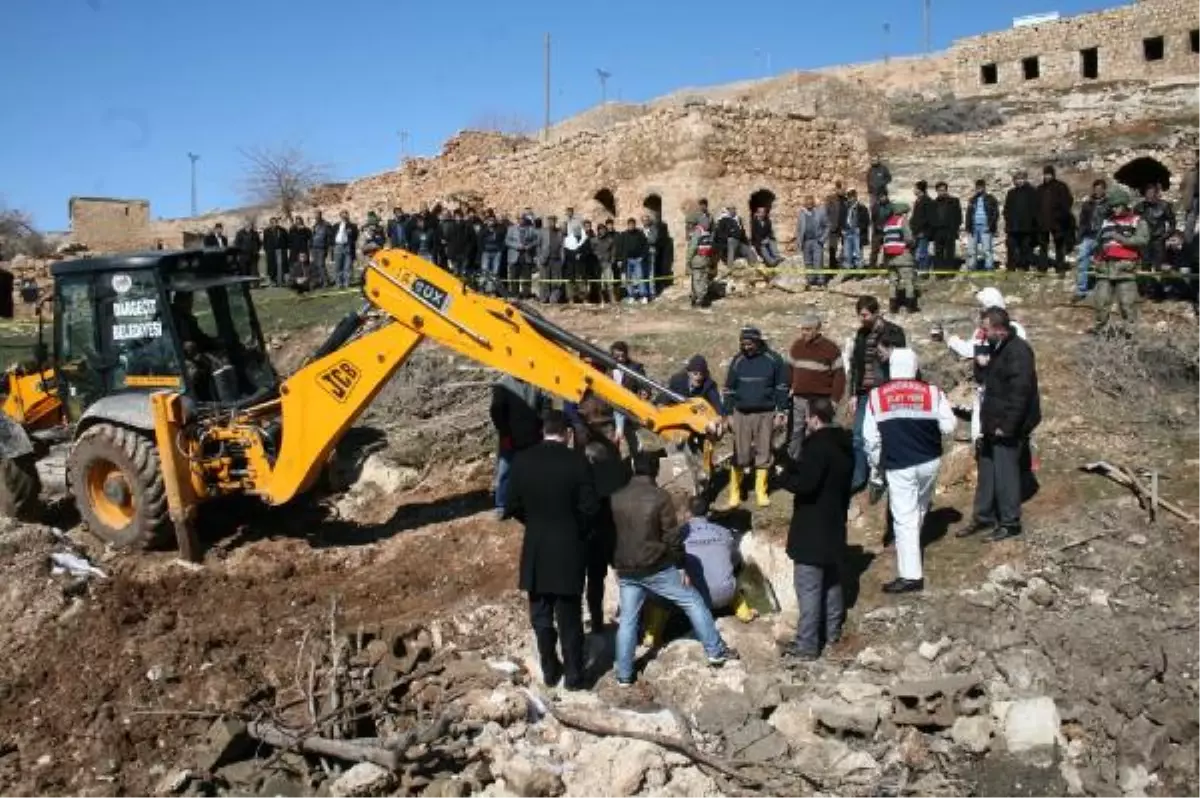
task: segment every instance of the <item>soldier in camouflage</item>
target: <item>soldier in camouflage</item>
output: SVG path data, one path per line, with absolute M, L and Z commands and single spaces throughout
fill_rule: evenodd
M 1132 208 L 1129 192 L 1123 188 L 1115 187 L 1109 190 L 1107 200 L 1108 216 L 1101 225 L 1098 242 L 1099 257 L 1095 257 L 1097 283 L 1095 293 L 1095 321 L 1094 334 L 1102 334 L 1107 330 L 1114 293 L 1125 325 L 1123 332 L 1126 337 L 1131 337 L 1137 321 L 1137 273 L 1145 257 L 1145 250 L 1150 241 L 1150 230 L 1146 220 Z
M 919 312 L 918 293 L 915 262 L 912 253 L 915 243 L 909 219 L 909 204 L 901 201 L 893 201 L 890 207 L 890 214 L 884 223 L 882 235 L 882 249 L 885 267 L 889 270 L 890 289 L 889 309 L 893 314 L 903 308 L 912 313 Z
M 692 228 L 688 241 L 687 258 L 691 279 L 691 306 L 708 307 L 711 301 L 710 295 L 712 282 L 716 275 L 717 267 L 717 260 L 711 228 L 711 221 L 706 218 L 698 218 Z

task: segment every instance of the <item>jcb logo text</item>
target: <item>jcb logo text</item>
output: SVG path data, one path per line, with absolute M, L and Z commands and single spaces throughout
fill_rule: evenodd
M 318 380 L 321 387 L 339 402 L 345 402 L 361 376 L 359 369 L 348 361 L 343 360 L 322 372 L 319 376 Z

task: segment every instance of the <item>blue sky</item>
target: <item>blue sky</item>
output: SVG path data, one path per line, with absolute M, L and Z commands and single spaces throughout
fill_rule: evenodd
M 674 89 L 764 76 L 772 72 L 878 59 L 884 50 L 883 22 L 890 22 L 889 51 L 897 56 L 922 50 L 921 0 L 756 0 L 610 0 L 602 5 L 540 0 L 506 3 L 483 0 L 416 2 L 409 0 L 204 0 L 3 0 L 5 40 L 0 52 L 0 195 L 9 206 L 25 209 L 46 229 L 66 229 L 68 196 L 93 195 L 148 198 L 156 218 L 189 214 L 189 151 L 197 153 L 200 210 L 241 205 L 242 148 L 298 145 L 340 179 L 378 172 L 397 163 L 404 129 L 409 155 L 436 154 L 445 138 L 484 115 L 523 118 L 538 126 L 542 117 L 542 40 L 547 30 L 552 35 L 552 119 L 559 120 L 599 102 L 598 66 L 611 72 L 608 97 L 641 102 Z M 1014 16 L 1053 10 L 1068 14 L 1120 4 L 1101 0 L 933 0 L 932 41 L 937 50 L 959 37 L 1009 27 Z

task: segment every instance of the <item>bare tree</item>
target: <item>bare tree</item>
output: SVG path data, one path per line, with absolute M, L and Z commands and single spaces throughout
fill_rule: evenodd
M 37 230 L 30 215 L 18 209 L 9 208 L 4 201 L 0 198 L 0 260 L 7 260 L 18 254 L 23 254 L 35 257 L 43 257 L 49 254 L 50 246 L 41 232 Z
M 273 149 L 265 148 L 254 148 L 239 150 L 247 163 L 248 171 L 243 183 L 245 194 L 252 202 L 281 207 L 285 215 L 290 216 L 295 208 L 303 202 L 315 187 L 328 180 L 328 172 L 325 166 L 315 163 L 297 147 L 286 146 Z
M 532 134 L 536 129 L 535 123 L 528 117 L 519 113 L 490 110 L 479 113 L 470 120 L 466 127 L 470 130 L 500 133 L 505 135 L 526 137 Z

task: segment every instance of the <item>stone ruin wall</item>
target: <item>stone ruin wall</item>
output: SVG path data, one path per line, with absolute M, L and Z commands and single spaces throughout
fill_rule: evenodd
M 1193 46 L 1193 32 L 1200 28 L 1200 13 L 1195 0 L 1142 0 L 1115 8 L 956 40 L 948 50 L 923 56 L 897 58 L 887 61 L 832 67 L 820 72 L 891 93 L 908 92 L 953 92 L 962 97 L 1021 91 L 1026 88 L 1064 88 L 1108 81 L 1149 80 L 1185 76 L 1195 79 L 1200 62 Z M 1097 47 L 1097 78 L 1084 78 L 1081 50 Z M 1152 61 L 1146 60 L 1143 39 L 1163 36 L 1163 58 Z M 1028 58 L 1037 58 L 1038 78 L 1025 80 L 1022 61 Z M 995 65 L 995 83 L 983 83 L 983 66 Z
M 148 200 L 92 197 L 72 197 L 69 201 L 69 216 L 72 240 L 86 244 L 90 249 L 111 249 L 125 247 L 135 241 L 143 241 L 150 231 L 150 209 Z
M 700 104 L 658 110 L 616 127 L 606 135 L 584 132 L 563 140 L 490 157 L 454 158 L 455 147 L 448 144 L 446 157 L 411 163 L 404 169 L 357 181 L 349 188 L 343 204 L 360 214 L 369 208 L 386 209 L 398 203 L 409 209 L 441 198 L 476 195 L 483 204 L 514 215 L 527 205 L 540 215 L 557 214 L 569 205 L 596 221 L 611 214 L 596 198 L 603 190 L 611 193 L 617 221 L 641 215 L 648 199 L 656 195 L 678 250 L 683 244 L 684 219 L 698 198 L 707 197 L 713 207 L 733 203 L 746 215 L 751 193 L 766 188 L 776 196 L 775 219 L 794 218 L 804 194 L 827 191 L 836 178 L 853 187 L 861 180 L 868 163 L 865 134 L 856 127 L 834 121 Z

